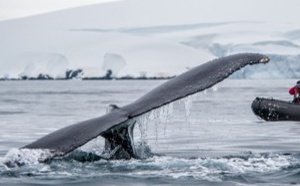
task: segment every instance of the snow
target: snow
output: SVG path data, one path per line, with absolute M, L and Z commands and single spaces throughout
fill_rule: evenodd
M 117 54 L 112 53 L 108 53 L 104 55 L 104 60 L 102 69 L 107 72 L 107 71 L 111 70 L 111 76 L 116 78 L 120 70 L 126 66 L 126 63 L 123 57 Z
M 267 65 L 260 65 L 249 68 L 233 76 L 236 78 L 300 78 L 299 62 L 300 58 L 300 24 L 298 18 L 300 1 L 294 0 L 278 0 L 276 4 L 269 0 L 260 1 L 256 0 L 247 1 L 231 0 L 224 1 L 218 0 L 205 1 L 193 0 L 130 0 L 105 4 L 93 5 L 70 9 L 18 19 L 0 22 L 0 78 L 19 78 L 23 76 L 36 77 L 40 74 L 46 74 L 55 78 L 63 78 L 67 69 L 83 69 L 85 77 L 105 76 L 108 69 L 113 69 L 113 75 L 118 77 L 127 76 L 173 76 L 183 72 L 190 68 L 215 58 L 242 52 L 257 52 L 266 54 L 271 57 L 271 62 Z

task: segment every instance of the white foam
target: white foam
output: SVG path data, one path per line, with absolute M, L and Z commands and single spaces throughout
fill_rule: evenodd
M 134 175 L 145 176 L 158 175 L 164 177 L 171 177 L 175 179 L 190 177 L 201 180 L 214 181 L 222 181 L 222 175 L 236 175 L 259 174 L 264 174 L 275 173 L 293 165 L 299 164 L 298 160 L 297 160 L 291 156 L 286 156 L 278 154 L 271 154 L 267 155 L 258 155 L 251 157 L 212 158 L 184 159 L 186 158 L 175 158 L 166 156 L 160 157 L 155 156 L 146 160 L 121 161 L 114 166 L 125 166 L 136 171 L 127 174 Z M 138 166 L 139 167 L 144 167 L 143 170 L 139 170 Z M 147 167 L 152 167 L 148 170 Z
M 10 167 L 20 166 L 25 165 L 33 165 L 47 160 L 54 155 L 48 150 L 36 149 L 18 149 L 14 148 L 14 149 L 9 150 L 7 154 L 2 158 L 1 163 Z

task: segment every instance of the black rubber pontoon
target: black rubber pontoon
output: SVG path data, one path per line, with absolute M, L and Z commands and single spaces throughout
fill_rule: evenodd
M 254 114 L 267 121 L 300 121 L 300 104 L 275 99 L 261 98 L 258 97 L 253 101 L 251 106 L 254 113 Z

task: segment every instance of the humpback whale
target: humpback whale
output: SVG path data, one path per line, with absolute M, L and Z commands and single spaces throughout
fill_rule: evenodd
M 54 157 L 62 156 L 70 152 L 99 136 L 104 137 L 106 141 L 104 149 L 112 154 L 109 159 L 121 159 L 139 158 L 135 151 L 133 141 L 132 131 L 136 122 L 136 118 L 148 112 L 180 99 L 204 90 L 209 88 L 223 80 L 236 71 L 247 65 L 251 65 L 269 62 L 269 58 L 265 55 L 261 54 L 245 53 L 241 53 L 215 59 L 193 68 L 182 74 L 162 84 L 135 101 L 122 107 L 112 106 L 109 112 L 102 116 L 77 123 L 63 128 L 53 132 L 29 144 L 20 148 L 23 149 L 43 149 L 51 151 Z

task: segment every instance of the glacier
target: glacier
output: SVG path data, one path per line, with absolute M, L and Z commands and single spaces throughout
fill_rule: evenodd
M 296 8 L 300 6 L 300 1 L 290 0 L 286 1 L 280 0 L 275 4 L 270 0 L 260 1 L 256 0 L 248 1 L 229 0 L 225 2 L 214 0 L 207 2 L 195 0 L 127 0 L 103 4 L 86 6 L 0 22 L 0 79 L 27 79 L 40 77 L 44 78 L 63 79 L 98 77 L 156 77 L 171 77 L 179 74 L 195 66 L 216 58 L 236 53 L 247 52 L 262 53 L 270 56 L 271 62 L 267 65 L 260 65 L 246 68 L 242 71 L 235 73 L 231 78 L 300 78 L 300 24 L 297 19 L 299 12 Z M 285 6 L 287 11 L 283 12 L 280 6 Z M 257 14 L 253 14 L 254 9 Z

